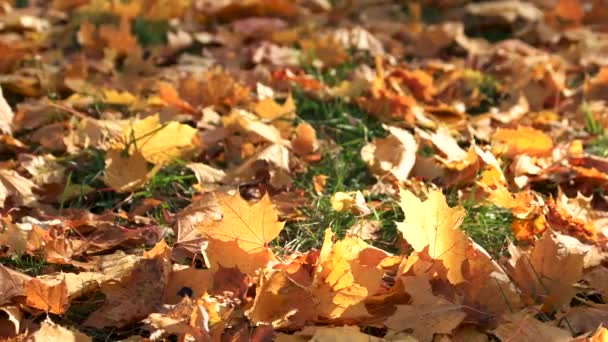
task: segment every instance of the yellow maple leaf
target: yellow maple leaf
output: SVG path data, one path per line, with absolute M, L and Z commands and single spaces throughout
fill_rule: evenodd
M 271 324 L 276 328 L 280 327 L 287 328 L 301 327 L 308 321 L 314 319 L 314 310 L 313 301 L 310 293 L 303 287 L 295 282 L 290 278 L 288 273 L 283 271 L 274 270 L 264 273 L 260 278 L 260 284 L 256 289 L 256 296 L 252 307 L 246 313 L 252 322 L 256 324 Z
M 327 228 L 323 246 L 321 250 L 312 287 L 312 294 L 316 301 L 316 307 L 317 313 L 320 317 L 334 319 L 352 319 L 370 316 L 364 304 L 364 300 L 376 293 L 380 287 L 383 271 L 379 266 L 381 261 L 389 255 L 385 252 L 370 246 L 359 237 L 349 237 L 332 244 L 332 231 Z
M 104 98 L 104 102 L 115 105 L 122 105 L 129 106 L 134 104 L 138 100 L 134 95 L 127 91 L 121 91 L 110 89 L 103 89 L 102 92 Z
M 117 192 L 126 192 L 135 191 L 141 188 L 157 171 L 158 167 L 148 171 L 148 165 L 142 154 L 137 151 L 130 155 L 124 155 L 120 149 L 111 149 L 106 154 L 104 175 L 103 178 L 104 182 Z
M 137 121 L 130 127 L 125 128 L 123 131 L 124 140 L 128 143 L 130 155 L 138 150 L 145 160 L 153 164 L 164 164 L 178 158 L 185 159 L 195 151 L 198 146 L 197 130 L 190 126 L 173 121 L 163 124 L 160 123 L 158 114 Z
M 543 132 L 531 127 L 522 126 L 518 126 L 517 129 L 498 129 L 492 136 L 492 140 L 494 143 L 494 147 L 499 154 L 503 154 L 509 157 L 525 154 L 532 156 L 545 156 L 550 155 L 553 149 L 553 143 L 551 138 Z
M 228 242 L 235 241 L 241 249 L 248 253 L 258 253 L 268 249 L 268 245 L 272 240 L 276 238 L 284 226 L 284 222 L 278 221 L 278 212 L 275 208 L 268 195 L 264 196 L 261 200 L 256 203 L 251 205 L 238 195 L 232 196 L 225 194 L 218 194 L 218 199 L 223 217 L 221 221 L 208 222 L 196 227 L 197 231 L 210 239 Z
M 451 208 L 447 205 L 445 197 L 440 190 L 430 190 L 427 201 L 422 201 L 409 191 L 401 189 L 401 196 L 400 205 L 405 215 L 405 222 L 397 222 L 397 227 L 407 242 L 419 253 L 428 247 L 428 255 L 433 259 L 441 260 L 448 271 L 447 278 L 453 284 L 457 284 L 463 281 L 461 266 L 466 257 L 465 251 L 469 243 L 468 237 L 458 229 L 464 218 L 464 211 L 461 207 Z

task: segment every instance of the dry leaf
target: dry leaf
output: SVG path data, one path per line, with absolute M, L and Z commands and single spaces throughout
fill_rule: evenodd
M 0 307 L 0 312 L 2 312 L 2 316 L 0 319 L 0 336 L 3 336 L 5 338 L 11 338 L 16 336 L 20 333 L 21 329 L 21 322 L 23 318 L 23 314 L 18 306 L 10 305 L 4 305 Z
M 544 309 L 549 311 L 557 310 L 568 304 L 576 292 L 574 285 L 582 276 L 584 260 L 584 255 L 571 252 L 558 242 L 551 231 L 546 231 L 542 238 L 537 241 L 530 255 L 520 251 L 513 246 L 508 249 L 512 257 L 507 270 L 510 276 L 524 294 L 544 304 Z
M 33 191 L 37 186 L 31 181 L 23 177 L 13 170 L 0 169 L 0 208 L 3 208 L 8 197 L 12 197 L 15 202 L 15 204 L 27 206 L 33 205 L 36 201 L 36 196 Z
M 163 124 L 160 124 L 159 115 L 154 115 L 135 122 L 131 127 L 127 127 L 123 132 L 123 136 L 129 149 L 129 153 L 133 154 L 138 150 L 145 160 L 153 164 L 165 164 L 177 159 L 187 159 L 198 147 L 197 130 L 189 126 L 174 121 Z
M 400 205 L 405 215 L 405 222 L 397 222 L 397 227 L 406 241 L 418 252 L 422 252 L 426 247 L 430 257 L 442 261 L 448 271 L 448 280 L 453 284 L 458 284 L 464 280 L 461 269 L 462 264 L 466 257 L 466 249 L 469 244 L 469 238 L 459 229 L 464 217 L 464 209 L 448 207 L 444 195 L 439 190 L 431 190 L 426 201 L 421 201 L 411 192 L 401 189 L 401 196 Z
M 418 146 L 412 134 L 405 130 L 397 127 L 384 126 L 391 134 L 385 138 L 377 138 L 371 143 L 363 147 L 361 151 L 361 156 L 372 172 L 379 176 L 383 176 L 388 173 L 395 177 L 398 180 L 402 182 L 408 179 L 409 174 L 415 163 Z
M 202 163 L 190 163 L 185 166 L 193 171 L 196 177 L 199 184 L 213 184 L 218 183 L 222 181 L 226 175 L 224 171 Z
M 12 128 L 11 128 L 13 120 L 14 114 L 10 106 L 3 96 L 2 89 L 0 86 L 0 133 L 12 134 Z
M 548 323 L 541 322 L 535 318 L 533 313 L 524 311 L 516 313 L 504 315 L 503 322 L 495 329 L 494 334 L 503 341 L 511 341 L 534 342 L 541 340 L 560 342 L 570 341 L 572 337 L 568 331 L 556 327 Z
M 256 289 L 257 293 L 252 308 L 245 313 L 254 324 L 270 324 L 275 328 L 298 328 L 304 326 L 305 323 L 315 318 L 313 299 L 310 292 L 305 289 L 302 284 L 298 284 L 291 280 L 288 274 L 282 271 L 270 271 L 264 273 L 261 277 L 261 285 Z
M 308 124 L 303 122 L 298 125 L 295 130 L 295 136 L 292 140 L 291 143 L 294 153 L 300 156 L 305 156 L 310 154 L 316 151 L 318 147 L 318 143 L 315 131 L 313 127 Z
M 68 304 L 68 292 L 65 279 L 49 279 L 45 281 L 35 278 L 27 282 L 24 287 L 25 303 L 27 305 L 42 310 L 57 314 L 62 314 L 67 310 Z
M 48 318 L 41 323 L 40 329 L 31 334 L 28 338 L 28 341 L 37 342 L 52 342 L 56 341 L 77 342 L 90 342 L 93 340 L 86 335 L 80 332 L 69 329 L 54 323 Z
M 420 341 L 425 342 L 429 342 L 433 340 L 433 335 L 439 333 L 450 334 L 455 328 L 459 326 L 466 316 L 461 306 L 452 303 L 440 297 L 434 295 L 428 280 L 424 277 L 420 276 L 414 277 L 407 276 L 402 278 L 403 287 L 412 299 L 410 305 L 398 305 L 395 313 L 385 321 L 385 325 L 390 329 L 401 331 L 408 329 L 413 329 L 413 335 Z
M 155 168 L 149 171 L 147 161 L 139 151 L 135 151 L 130 156 L 126 151 L 119 149 L 113 149 L 108 151 L 106 155 L 104 175 L 103 178 L 104 182 L 117 192 L 132 192 L 138 190 L 144 186 L 147 182 L 156 172 L 158 168 Z
M 331 230 L 326 229 L 323 246 L 321 250 L 313 283 L 311 290 L 317 314 L 322 318 L 335 319 L 358 319 L 370 316 L 364 304 L 365 300 L 373 295 L 379 290 L 383 273 L 379 266 L 381 260 L 388 256 L 385 252 L 370 246 L 362 240 L 356 237 L 348 237 L 333 244 Z
M 267 194 L 258 202 L 251 205 L 238 195 L 233 196 L 221 194 L 218 194 L 218 202 L 220 206 L 223 217 L 221 221 L 197 226 L 196 229 L 205 236 L 211 239 L 227 242 L 236 241 L 239 247 L 245 251 L 251 253 L 259 252 L 268 248 L 268 244 L 275 238 L 276 238 L 284 226 L 284 222 L 278 222 L 278 213 Z
M 504 181 L 504 176 L 500 170 L 491 166 L 482 172 L 480 179 L 477 183 L 488 195 L 487 200 L 491 203 L 504 208 L 510 209 L 517 218 L 524 219 L 528 219 L 533 216 L 538 212 L 539 206 L 533 193 L 529 191 L 523 191 L 516 194 L 513 194 L 508 190 Z
M 517 129 L 498 129 L 492 136 L 492 140 L 497 153 L 502 154 L 508 157 L 514 157 L 523 154 L 540 157 L 550 155 L 553 150 L 553 142 L 551 138 L 543 132 L 530 127 L 522 126 L 518 126 Z
M 120 327 L 144 318 L 156 310 L 162 303 L 163 291 L 167 283 L 171 268 L 167 255 L 158 255 L 151 259 L 143 259 L 137 262 L 131 271 L 125 275 L 100 287 L 106 297 L 103 306 L 92 313 L 84 323 L 84 325 L 99 328 L 111 326 Z
M 23 295 L 24 291 L 24 287 L 32 278 L 24 274 L 6 267 L 0 264 L 0 305 L 3 305 L 8 302 L 14 297 Z

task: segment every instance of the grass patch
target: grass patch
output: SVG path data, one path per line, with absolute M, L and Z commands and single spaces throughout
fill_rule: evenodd
M 478 206 L 465 205 L 466 215 L 461 226 L 462 230 L 477 243 L 483 247 L 495 258 L 504 254 L 505 242 L 507 238 L 514 239 L 510 226 L 512 219 L 512 215 L 509 210 L 489 204 Z
M 346 231 L 361 218 L 350 212 L 337 212 L 331 206 L 330 198 L 335 192 L 363 190 L 375 182 L 360 156 L 360 149 L 375 137 L 387 135 L 381 123 L 360 109 L 339 99 L 320 101 L 308 97 L 300 91 L 295 91 L 294 96 L 297 102 L 297 115 L 299 120 L 303 120 L 315 127 L 319 137 L 329 142 L 329 146 L 324 149 L 322 161 L 310 165 L 307 171 L 296 178 L 295 186 L 304 189 L 311 203 L 300 211 L 301 220 L 291 221 L 286 224 L 284 231 L 275 244 L 290 250 L 304 251 L 313 248 L 319 248 L 323 241 L 324 230 L 329 227 L 338 238 L 343 237 Z M 394 241 L 395 231 L 393 219 L 398 216 L 390 199 L 384 198 L 376 198 L 383 206 L 382 210 L 372 213 L 369 218 L 381 221 L 383 228 L 380 233 L 383 246 L 386 247 L 387 241 Z M 313 178 L 316 174 L 328 176 L 327 183 L 323 194 L 317 194 L 313 188 Z M 384 210 L 385 206 L 392 210 Z
M 589 143 L 585 149 L 587 153 L 600 157 L 604 158 L 608 158 L 608 134 L 604 133 L 594 139 Z
M 103 151 L 94 149 L 87 149 L 80 154 L 62 162 L 68 169 L 67 183 L 64 192 L 69 188 L 81 189 L 81 194 L 77 193 L 74 197 L 59 203 L 60 208 L 81 208 L 89 210 L 94 213 L 100 213 L 107 210 L 119 208 L 128 211 L 145 199 L 154 198 L 164 201 L 162 205 L 152 210 L 159 214 L 161 207 L 170 211 L 177 211 L 188 205 L 191 197 L 195 192 L 193 185 L 197 182 L 196 177 L 192 171 L 186 167 L 184 162 L 177 160 L 159 170 L 148 182 L 143 188 L 129 196 L 129 194 L 120 194 L 107 187 L 102 179 L 105 163 L 105 155 Z M 157 219 L 161 219 L 163 215 L 153 215 Z M 86 191 L 92 189 L 96 191 Z
M 44 260 L 30 255 L 16 254 L 9 257 L 0 258 L 0 263 L 2 265 L 21 272 L 34 277 L 43 274 L 49 265 Z
M 585 148 L 585 151 L 590 154 L 601 157 L 606 158 L 608 157 L 608 132 L 602 127 L 601 123 L 597 121 L 588 103 L 583 102 L 581 109 L 583 113 L 585 121 L 585 131 L 591 135 L 595 136 L 587 145 Z
M 44 260 L 42 256 L 21 254 L 15 254 L 8 257 L 4 257 L 0 258 L 0 264 L 34 277 L 39 275 L 62 271 L 70 272 L 76 269 L 74 266 L 48 263 Z

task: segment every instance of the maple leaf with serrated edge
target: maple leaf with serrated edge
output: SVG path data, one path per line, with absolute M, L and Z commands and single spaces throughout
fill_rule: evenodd
M 428 254 L 432 259 L 441 260 L 448 271 L 447 278 L 453 284 L 458 284 L 464 280 L 461 269 L 462 264 L 466 257 L 466 249 L 470 242 L 468 237 L 458 229 L 464 218 L 464 211 L 461 207 L 451 208 L 447 205 L 445 197 L 440 190 L 431 190 L 426 201 L 422 201 L 409 191 L 401 189 L 401 197 L 400 204 L 405 216 L 404 222 L 396 222 L 398 230 L 402 233 L 405 240 L 419 253 L 428 247 Z

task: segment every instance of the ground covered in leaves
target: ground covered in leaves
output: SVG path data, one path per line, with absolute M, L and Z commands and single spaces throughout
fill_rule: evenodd
M 0 338 L 15 341 L 273 341 L 608 341 L 608 301 L 608 4 L 603 0 L 472 1 L 454 0 L 385 1 L 375 0 L 191 0 L 0 0 Z

